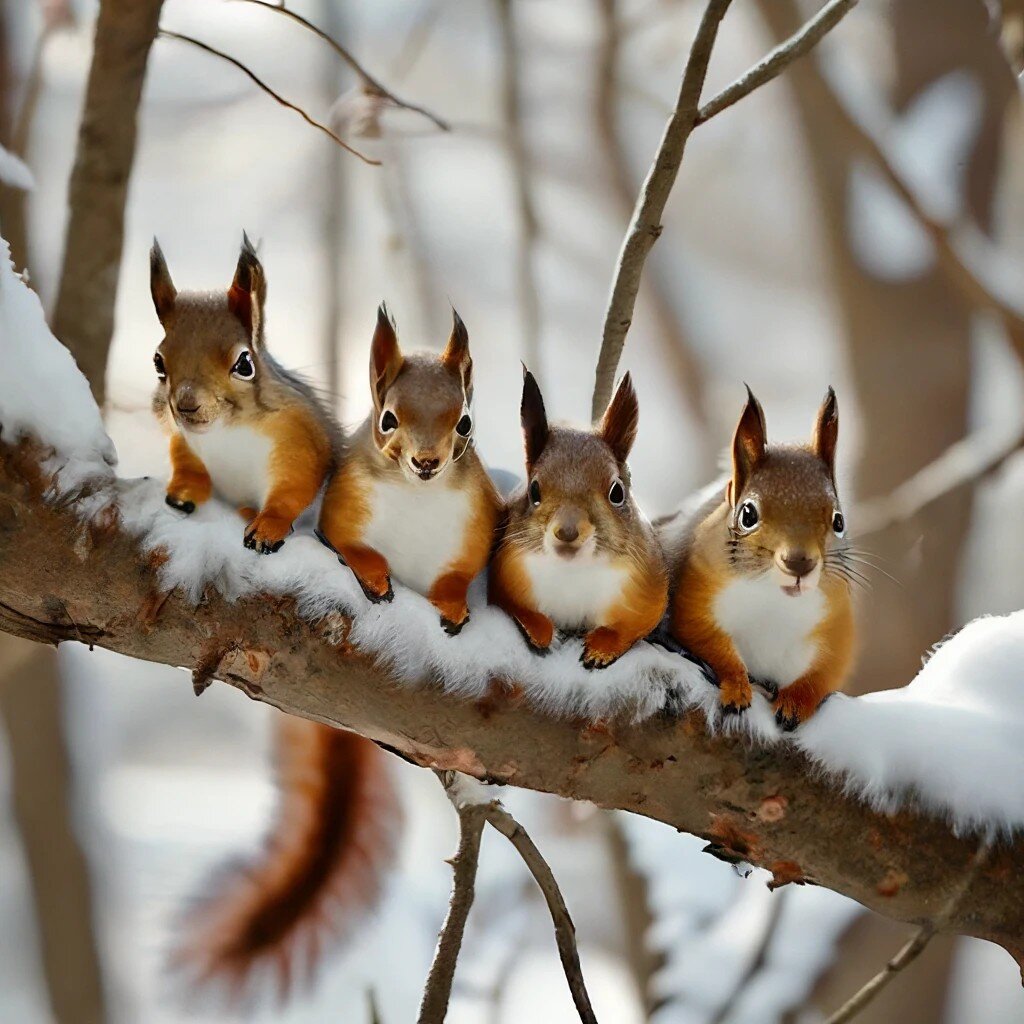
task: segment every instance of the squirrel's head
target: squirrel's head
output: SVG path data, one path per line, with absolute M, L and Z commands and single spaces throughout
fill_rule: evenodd
M 628 373 L 622 378 L 598 428 L 589 431 L 548 424 L 542 395 L 534 377 L 525 367 L 521 412 L 526 457 L 527 489 L 520 506 L 522 514 L 512 528 L 512 536 L 522 539 L 528 546 L 568 559 L 585 558 L 598 551 L 618 554 L 626 551 L 640 514 L 631 496 L 627 459 L 636 436 L 638 421 L 638 400 Z
M 254 408 L 265 366 L 263 336 L 266 279 L 263 268 L 245 233 L 233 281 L 226 292 L 177 292 L 159 245 L 155 240 L 150 254 L 151 290 L 154 305 L 165 335 L 153 356 L 158 382 L 153 406 L 168 409 L 178 424 L 187 430 L 203 431 L 214 423 Z
M 429 353 L 402 354 L 395 325 L 383 303 L 379 308 L 371 349 L 370 381 L 374 407 L 372 424 L 373 438 L 380 453 L 398 464 L 406 475 L 413 479 L 428 481 L 439 476 L 466 451 L 472 440 L 473 421 L 470 409 L 472 396 L 472 364 L 467 328 L 453 308 L 453 327 L 445 349 L 440 355 Z
M 771 572 L 784 591 L 794 597 L 815 588 L 845 534 L 846 526 L 835 483 L 835 462 L 838 432 L 838 411 L 835 393 L 830 387 L 820 408 L 810 443 L 797 446 L 768 446 L 764 412 L 748 387 L 748 400 L 735 431 L 732 449 L 732 475 L 726 491 L 730 507 L 728 551 L 731 567 L 744 575 L 759 576 Z

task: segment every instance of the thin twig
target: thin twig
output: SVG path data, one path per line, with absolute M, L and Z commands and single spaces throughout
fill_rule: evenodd
M 719 25 L 730 4 L 730 0 L 708 0 L 687 60 L 675 108 L 666 125 L 655 157 L 641 188 L 619 256 L 606 310 L 592 402 L 592 418 L 595 422 L 603 413 L 610 399 L 620 356 L 632 318 L 644 264 L 651 249 L 662 231 L 661 218 L 678 173 L 688 139 L 695 125 L 700 96 Z
M 379 166 L 381 161 L 370 158 L 341 139 L 327 126 L 317 121 L 300 107 L 285 98 L 275 91 L 239 60 L 216 48 L 193 37 L 161 28 L 158 35 L 188 43 L 235 66 L 245 74 L 262 90 L 283 106 L 299 114 L 306 122 L 326 135 L 344 149 L 369 165 Z
M 931 922 L 925 923 L 896 955 L 848 1001 L 826 1020 L 825 1024 L 846 1024 L 870 1003 L 894 978 L 920 955 L 934 936 L 952 916 L 965 896 L 992 849 L 992 838 L 987 835 L 982 837 L 963 877 L 947 899 L 942 909 Z
M 385 99 L 396 107 L 416 113 L 426 118 L 442 131 L 449 131 L 451 125 L 424 107 L 401 99 L 383 85 L 381 81 L 374 76 L 343 46 L 332 36 L 298 13 L 280 3 L 273 3 L 268 0 L 236 0 L 236 2 L 250 3 L 283 15 L 298 23 L 324 41 L 342 58 L 357 75 L 366 89 Z
M 546 861 L 524 828 L 498 803 L 490 805 L 487 815 L 488 822 L 509 839 L 538 883 L 552 917 L 558 949 L 568 985 L 581 1021 L 585 1024 L 597 1024 L 583 977 L 575 937 L 575 928 L 554 875 Z
M 608 161 L 613 193 L 625 221 L 630 217 L 637 188 L 626 148 L 618 126 L 617 105 L 623 27 L 619 16 L 619 0 L 596 0 L 602 31 L 596 59 L 595 107 L 594 116 L 602 151 Z M 707 404 L 708 391 L 704 369 L 687 337 L 679 318 L 667 297 L 663 279 L 655 264 L 645 278 L 655 337 L 660 346 L 661 357 L 675 379 L 679 393 L 685 400 L 698 431 L 700 444 L 694 454 L 694 471 L 699 476 L 710 475 L 714 469 L 714 456 L 707 443 L 709 412 Z
M 467 804 L 458 808 L 460 831 L 458 850 L 451 862 L 454 870 L 452 890 L 449 907 L 441 932 L 420 1005 L 418 1024 L 443 1024 L 449 1004 L 454 976 L 469 913 L 475 894 L 475 884 L 482 834 L 487 818 L 488 804 Z
M 794 61 L 807 53 L 856 6 L 858 0 L 831 0 L 796 33 L 776 47 L 757 64 L 701 107 L 697 117 L 697 124 L 702 124 L 778 76 Z
M 772 892 L 767 915 L 757 947 L 745 970 L 730 993 L 713 1018 L 711 1024 L 722 1024 L 729 1020 L 740 999 L 751 983 L 766 965 L 770 949 L 778 929 L 787 895 L 787 890 Z
M 536 372 L 538 368 L 540 317 L 538 287 L 535 271 L 534 255 L 538 233 L 538 221 L 531 184 L 530 163 L 527 151 L 521 112 L 521 53 L 517 37 L 512 0 L 496 0 L 499 20 L 501 56 L 501 104 L 513 179 L 518 223 L 516 262 L 517 289 L 522 327 L 522 361 Z
M 938 501 L 963 487 L 972 485 L 993 474 L 1024 447 L 1024 433 L 994 445 L 984 435 L 974 434 L 957 441 L 938 457 L 888 494 L 865 502 L 854 514 L 858 537 L 874 534 L 914 518 Z

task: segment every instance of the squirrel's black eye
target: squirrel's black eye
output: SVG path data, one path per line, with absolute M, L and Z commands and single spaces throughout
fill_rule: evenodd
M 153 356 L 153 361 L 158 380 L 165 381 L 167 377 L 165 364 L 162 355 L 158 352 Z
M 380 428 L 381 432 L 386 434 L 395 430 L 398 426 L 398 420 L 396 415 L 391 410 L 387 410 L 382 414 L 380 422 Z
M 832 519 L 832 526 L 834 533 L 841 538 L 845 532 L 845 518 L 841 512 L 837 510 L 834 513 Z
M 245 381 L 252 380 L 255 376 L 255 369 L 250 352 L 247 350 L 242 350 L 231 369 L 231 374 L 237 378 Z
M 752 501 L 746 501 L 740 507 L 738 515 L 738 522 L 740 527 L 744 530 L 752 530 L 758 525 L 760 518 L 757 507 Z
M 463 437 L 468 437 L 472 431 L 473 423 L 472 419 L 469 414 L 465 414 L 460 419 L 456 425 L 455 429 L 458 434 Z
M 538 481 L 535 479 L 530 483 L 529 490 L 529 497 L 531 502 L 534 506 L 538 506 L 541 502 L 541 493 Z
M 615 479 L 610 488 L 608 494 L 608 500 L 614 506 L 619 507 L 625 502 L 625 490 L 621 481 Z

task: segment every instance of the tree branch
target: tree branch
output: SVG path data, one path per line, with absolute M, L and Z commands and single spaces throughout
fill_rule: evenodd
M 254 698 L 294 714 L 358 731 L 415 763 L 640 813 L 705 838 L 716 848 L 766 868 L 834 889 L 895 920 L 926 924 L 960 885 L 976 851 L 974 839 L 954 835 L 942 821 L 904 809 L 890 815 L 879 814 L 813 769 L 805 757 L 790 744 L 761 745 L 746 736 L 710 735 L 701 712 L 635 724 L 617 718 L 601 729 L 543 715 L 521 704 L 513 690 L 479 705 L 425 685 L 398 680 L 370 656 L 344 643 L 345 629 L 319 627 L 296 616 L 291 598 L 266 596 L 229 602 L 212 590 L 199 607 L 157 586 L 158 555 L 148 556 L 120 526 L 114 509 L 95 513 L 105 499 L 115 503 L 140 484 L 132 480 L 107 484 L 86 499 L 93 514 L 87 526 L 77 518 L 75 500 L 47 504 L 38 453 L 0 442 L 0 630 L 54 643 L 79 636 L 96 645 L 141 659 L 191 668 L 215 645 L 227 652 L 213 673 Z M 1014 838 L 995 847 L 939 929 L 990 939 L 1024 961 L 1024 878 L 1017 869 L 1024 855 L 1024 840 Z
M 267 0 L 236 0 L 236 2 L 250 3 L 283 15 L 298 23 L 324 41 L 346 62 L 359 78 L 364 89 L 388 101 L 393 106 L 416 113 L 426 118 L 442 131 L 450 131 L 450 125 L 426 108 L 401 99 L 388 89 L 359 62 L 350 51 L 345 48 L 332 36 L 298 13 L 284 6 L 284 3 L 272 3 Z
M 475 897 L 475 885 L 482 834 L 487 818 L 488 805 L 470 803 L 456 808 L 459 819 L 459 843 L 457 852 L 451 862 L 454 873 L 450 903 L 421 1001 L 418 1024 L 443 1024 L 447 1013 L 455 972 L 469 913 Z
M 328 127 L 310 116 L 305 110 L 288 100 L 269 86 L 241 61 L 214 47 L 191 36 L 160 28 L 158 35 L 188 43 L 231 64 L 240 70 L 263 91 L 281 105 L 295 112 L 307 123 L 323 133 L 344 149 L 369 165 L 379 166 L 381 162 L 366 155 L 345 142 Z
M 675 108 L 666 125 L 654 160 L 643 183 L 619 255 L 606 311 L 596 375 L 591 414 L 594 422 L 602 415 L 611 397 L 616 371 L 627 332 L 630 326 L 643 268 L 648 254 L 662 231 L 661 218 L 678 173 L 689 137 L 695 127 L 699 101 L 719 25 L 732 0 L 708 0 L 687 60 Z
M 807 53 L 856 6 L 858 0 L 830 0 L 818 13 L 790 38 L 781 43 L 756 65 L 701 107 L 697 116 L 697 125 L 702 124 L 778 76 L 794 61 Z

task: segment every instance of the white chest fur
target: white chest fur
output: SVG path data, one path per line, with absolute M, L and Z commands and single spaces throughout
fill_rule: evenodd
M 607 613 L 610 608 L 620 602 L 627 575 L 625 568 L 615 565 L 607 558 L 599 555 L 589 559 L 569 561 L 545 552 L 529 553 L 524 560 L 537 609 L 549 617 L 559 629 L 589 629 L 607 622 Z
M 382 553 L 388 561 L 394 578 L 426 596 L 433 582 L 449 568 L 462 551 L 473 510 L 469 492 L 448 486 L 443 479 L 430 481 L 391 481 L 373 483 L 369 498 L 371 511 L 369 523 L 364 534 L 364 542 Z
M 720 626 L 729 633 L 752 678 L 773 682 L 780 686 L 786 686 L 804 674 L 810 666 L 815 652 L 812 633 L 825 614 L 825 596 L 817 589 L 794 597 L 783 592 L 774 573 L 769 573 L 760 579 L 733 581 L 721 591 L 716 600 L 715 616 Z
M 212 481 L 215 494 L 236 506 L 248 506 L 260 509 L 264 505 L 269 486 L 269 460 L 272 447 L 272 440 L 248 427 L 240 426 L 224 426 L 216 424 L 204 432 L 186 432 L 184 436 L 188 444 L 205 465 Z

